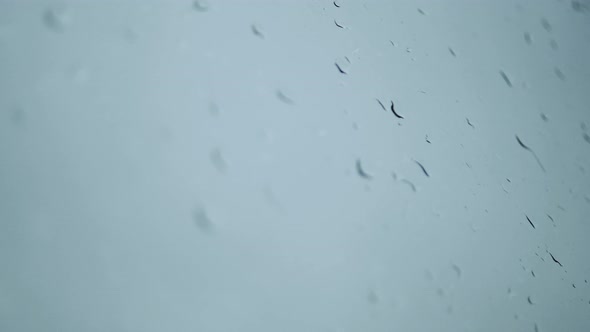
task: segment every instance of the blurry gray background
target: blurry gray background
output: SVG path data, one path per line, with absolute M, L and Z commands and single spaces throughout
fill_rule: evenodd
M 0 331 L 576 331 L 590 331 L 590 178 L 590 1 L 486 1 L 270 0 L 132 1 L 0 1 Z

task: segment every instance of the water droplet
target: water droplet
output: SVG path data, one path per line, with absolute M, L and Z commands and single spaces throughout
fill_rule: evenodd
M 402 179 L 400 182 L 407 184 L 411 189 L 414 192 L 418 191 L 417 190 L 415 185 L 410 181 L 406 179 Z
M 541 119 L 545 122 L 548 122 L 548 117 L 543 113 L 540 114 Z
M 281 90 L 277 90 L 276 93 L 277 98 L 284 103 L 290 105 L 294 105 L 294 101 L 290 98 L 285 95 Z
M 461 269 L 456 264 L 452 264 L 452 267 L 453 269 L 456 273 L 458 278 L 460 278 L 462 273 Z
M 379 301 L 379 299 L 375 291 L 371 290 L 367 293 L 367 301 L 372 304 L 377 304 Z
M 201 12 L 205 12 L 209 10 L 210 8 L 209 2 L 206 0 L 194 0 L 193 3 L 193 8 L 197 11 Z
M 576 12 L 583 12 L 589 9 L 587 4 L 584 4 L 579 1 L 572 1 L 571 4 L 572 9 Z
M 262 39 L 264 39 L 264 35 L 263 33 L 257 25 L 253 24 L 251 26 L 251 30 L 254 35 Z
M 552 30 L 552 26 L 549 21 L 545 18 L 542 18 L 541 20 L 541 24 L 544 29 L 548 32 L 551 32 Z
M 122 33 L 124 39 L 129 43 L 135 43 L 138 39 L 139 37 L 136 31 L 133 29 L 129 27 L 128 27 L 124 29 Z
M 335 61 L 334 64 L 337 70 L 340 74 L 346 75 L 348 72 L 348 68 L 350 67 L 350 63 L 343 61 Z
M 373 176 L 366 172 L 363 167 L 360 159 L 357 159 L 355 165 L 357 173 L 360 177 L 367 180 L 371 180 L 373 177 Z
M 69 22 L 69 16 L 65 8 L 61 7 L 57 7 L 55 8 L 50 8 L 45 10 L 42 17 L 43 22 L 46 27 L 52 31 L 60 33 L 64 31 Z
M 219 107 L 214 102 L 210 102 L 209 105 L 209 113 L 213 116 L 218 116 L 220 112 Z
M 210 160 L 216 169 L 221 173 L 225 173 L 227 169 L 227 164 L 219 148 L 214 148 L 216 149 L 211 150 L 209 155 L 210 159 Z
M 193 212 L 193 217 L 195 224 L 202 232 L 206 232 L 207 233 L 212 231 L 213 227 L 213 225 L 206 212 L 203 208 L 198 208 Z
M 531 33 L 525 32 L 524 35 L 524 39 L 527 44 L 530 45 L 532 44 L 532 38 L 530 34 Z
M 559 68 L 555 67 L 554 70 L 555 75 L 561 80 L 562 80 L 562 81 L 566 79 L 565 75 L 564 74 Z
M 512 84 L 506 73 L 504 71 L 500 70 L 499 73 L 502 78 L 508 86 L 508 87 L 512 87 Z
M 14 125 L 17 126 L 21 126 L 25 124 L 26 122 L 26 112 L 20 107 L 16 107 L 18 108 L 13 109 L 11 116 L 11 120 Z

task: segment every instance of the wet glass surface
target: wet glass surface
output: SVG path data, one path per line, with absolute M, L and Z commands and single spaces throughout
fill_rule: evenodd
M 6 1 L 0 1 L 0 331 L 589 331 L 590 142 L 590 1 L 482 1 L 296 1 Z

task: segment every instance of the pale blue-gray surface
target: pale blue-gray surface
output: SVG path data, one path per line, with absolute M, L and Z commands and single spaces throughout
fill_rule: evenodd
M 154 1 L 32 1 L 0 0 L 0 331 L 536 331 L 590 331 L 590 219 L 590 86 L 590 1 L 575 1 L 458 1 L 246 0 Z M 403 119 L 397 119 L 389 109 L 391 99 Z

